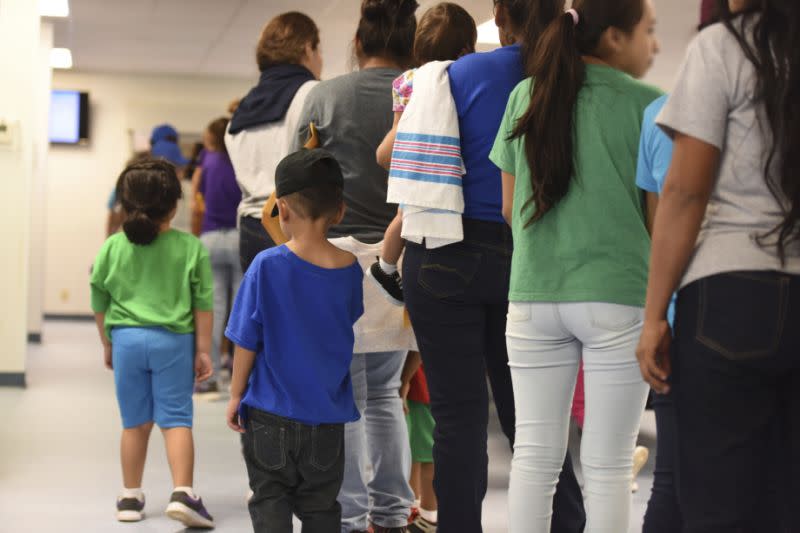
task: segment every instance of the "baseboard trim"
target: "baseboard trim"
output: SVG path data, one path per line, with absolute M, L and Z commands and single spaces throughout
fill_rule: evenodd
M 25 372 L 11 373 L 0 372 L 0 387 L 19 387 L 23 388 L 26 387 Z
M 77 322 L 94 321 L 94 316 L 90 314 L 45 314 L 44 317 L 45 320 L 62 321 L 79 321 Z
M 37 344 L 41 344 L 42 342 L 42 333 L 40 332 L 29 332 L 27 337 L 28 343 Z

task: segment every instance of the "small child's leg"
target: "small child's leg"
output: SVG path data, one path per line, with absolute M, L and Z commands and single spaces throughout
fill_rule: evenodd
M 416 501 L 420 501 L 421 497 L 421 469 L 422 463 L 417 462 L 413 462 L 411 471 L 410 480 L 410 485 L 414 493 L 415 499 Z
M 185 427 L 175 427 L 173 428 L 162 428 L 162 432 L 164 437 L 167 456 L 172 476 L 174 487 L 193 487 L 194 449 L 193 437 L 191 428 Z
M 386 230 L 384 236 L 381 253 L 381 267 L 385 269 L 385 264 L 393 266 L 394 270 L 386 272 L 390 274 L 396 271 L 396 267 L 404 248 L 405 243 L 401 236 L 402 230 L 402 213 L 399 209 L 397 214 Z
M 152 421 L 138 426 L 124 429 L 122 433 L 120 451 L 123 479 L 123 484 L 126 489 L 136 489 L 141 488 L 144 468 L 146 459 L 148 444 L 151 431 L 153 426 Z
M 437 500 L 433 485 L 434 475 L 434 463 L 422 463 L 420 471 L 420 514 L 427 520 L 436 524 L 437 520 L 436 512 L 438 508 Z
M 402 228 L 402 212 L 398 209 L 398 213 L 385 232 L 380 258 L 370 266 L 367 275 L 380 289 L 391 303 L 400 306 L 404 305 L 404 298 L 401 278 L 397 266 L 404 247 L 404 241 L 401 236 Z

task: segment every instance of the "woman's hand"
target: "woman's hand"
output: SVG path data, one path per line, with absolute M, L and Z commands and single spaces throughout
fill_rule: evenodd
M 665 319 L 656 321 L 645 321 L 636 353 L 642 375 L 644 379 L 657 393 L 666 394 L 670 392 L 670 386 L 667 382 L 672 370 L 669 352 L 672 338 L 669 324 Z

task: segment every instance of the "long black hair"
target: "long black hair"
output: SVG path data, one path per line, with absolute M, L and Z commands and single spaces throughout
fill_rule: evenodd
M 124 211 L 126 217 L 122 227 L 130 243 L 140 245 L 150 245 L 158 236 L 161 225 L 175 208 L 182 194 L 181 186 L 176 173 L 174 165 L 165 160 L 148 157 L 127 166 L 118 179 L 116 195 Z
M 785 263 L 787 246 L 800 240 L 800 152 L 797 148 L 800 143 L 800 3 L 796 0 L 759 0 L 751 2 L 752 7 L 740 14 L 731 13 L 727 0 L 718 0 L 718 10 L 725 25 L 736 38 L 748 60 L 754 65 L 757 76 L 754 95 L 756 103 L 763 105 L 771 136 L 764 169 L 765 179 L 770 191 L 781 206 L 784 220 L 770 232 L 760 237 L 759 241 L 762 246 L 766 239 L 777 235 L 777 249 L 781 261 Z
M 522 56 L 525 62 L 525 70 L 530 76 L 532 72 L 532 62 L 536 45 L 547 27 L 560 15 L 564 13 L 565 7 L 565 0 L 493 0 L 494 7 L 502 6 L 506 9 L 511 21 L 518 22 L 520 34 Z
M 572 7 L 580 14 L 577 26 L 571 14 L 566 13 L 559 15 L 549 24 L 532 48 L 529 44 L 525 64 L 529 75 L 533 77 L 530 105 L 516 125 L 511 138 L 524 138 L 526 157 L 531 171 L 532 197 L 526 201 L 523 209 L 533 205 L 533 213 L 526 225 L 530 225 L 539 220 L 567 195 L 574 172 L 574 113 L 579 93 L 585 81 L 585 67 L 582 56 L 594 53 L 604 32 L 609 28 L 614 27 L 626 32 L 631 32 L 644 16 L 644 0 L 575 0 Z

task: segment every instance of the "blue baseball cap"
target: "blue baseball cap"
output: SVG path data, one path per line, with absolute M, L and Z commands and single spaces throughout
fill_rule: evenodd
M 154 145 L 160 141 L 169 140 L 176 143 L 178 139 L 178 131 L 171 125 L 166 123 L 156 126 L 152 131 L 150 141 L 151 145 Z
M 165 159 L 177 167 L 181 167 L 187 165 L 189 161 L 182 155 L 180 148 L 176 143 L 166 140 L 159 140 L 151 146 L 151 153 L 152 157 L 161 158 Z

